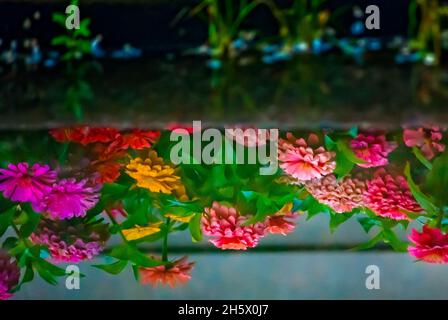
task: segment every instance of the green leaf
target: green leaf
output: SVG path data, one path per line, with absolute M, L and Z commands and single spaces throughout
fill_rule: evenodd
M 193 242 L 198 242 L 202 240 L 202 234 L 201 225 L 202 213 L 196 213 L 194 217 L 190 220 L 189 224 L 189 228 L 190 232 Z
M 347 134 L 353 138 L 356 138 L 358 135 L 358 128 L 359 127 L 355 126 L 351 128 L 347 131 Z
M 330 136 L 326 135 L 325 134 L 324 140 L 325 146 L 327 150 L 331 150 L 330 151 L 335 149 L 336 147 L 336 142 L 333 140 L 332 140 Z
M 22 254 L 27 247 L 26 246 L 23 242 L 24 241 L 19 241 L 16 246 L 10 249 L 9 252 L 12 256 L 17 256 Z
M 124 270 L 128 263 L 128 261 L 124 260 L 119 260 L 111 264 L 99 265 L 93 265 L 93 267 L 103 270 L 110 274 L 116 275 L 121 273 Z
M 40 263 L 36 261 L 32 263 L 34 264 L 33 265 L 37 271 L 40 277 L 48 283 L 52 285 L 56 285 L 57 283 L 57 281 L 52 273 L 48 270 Z
M 15 237 L 8 237 L 3 243 L 2 248 L 8 251 L 16 246 L 17 246 L 19 239 Z
M 429 160 L 427 160 L 425 156 L 422 153 L 420 149 L 414 146 L 412 149 L 413 152 L 416 157 L 427 169 L 432 170 L 433 165 L 432 164 Z
M 357 221 L 359 222 L 366 233 L 370 233 L 369 232 L 373 226 L 381 226 L 381 222 L 380 222 L 376 219 L 375 219 L 368 217 L 357 217 Z
M 377 235 L 365 243 L 364 243 L 353 248 L 350 250 L 356 251 L 361 250 L 365 250 L 369 249 L 373 247 L 379 242 L 383 239 L 383 233 L 381 232 L 380 231 Z
M 140 277 L 139 268 L 138 266 L 134 265 L 132 265 L 133 274 L 136 281 L 138 282 Z
M 337 176 L 339 180 L 340 179 L 344 177 L 350 173 L 354 167 L 354 163 L 353 162 L 348 160 L 343 154 L 339 153 L 337 153 L 336 158 L 336 167 L 334 171 L 334 172 Z
M 346 159 L 355 164 L 362 164 L 366 163 L 365 161 L 357 157 L 353 151 L 348 145 L 346 141 L 343 139 L 339 139 L 337 142 L 337 148 L 339 152 L 343 154 Z
M 66 271 L 64 269 L 57 266 L 37 256 L 35 261 L 36 263 L 37 264 L 46 270 L 51 274 L 54 276 L 58 276 L 61 277 L 66 275 Z
M 404 173 L 407 179 L 407 182 L 411 191 L 411 192 L 416 200 L 425 211 L 429 214 L 433 215 L 437 215 L 439 211 L 439 208 L 432 203 L 431 199 L 421 192 L 420 189 L 415 183 L 412 178 L 410 170 L 410 165 L 408 162 L 405 167 Z
M 448 206 L 448 152 L 444 152 L 433 161 L 433 170 L 429 171 L 425 178 L 424 190 L 434 198 L 436 202 L 435 202 L 439 207 Z
M 57 12 L 58 13 L 53 13 L 52 17 L 52 21 L 55 22 L 60 25 L 64 27 L 65 27 L 66 21 L 66 16 L 64 14 Z
M 405 252 L 407 251 L 408 243 L 405 242 L 398 238 L 394 232 L 390 229 L 385 229 L 384 228 L 383 233 L 384 242 L 388 243 L 395 251 L 400 252 Z
M 350 219 L 353 215 L 352 213 L 335 213 L 331 212 L 330 215 L 330 231 L 333 232 L 335 231 L 338 226 Z
M 16 207 L 14 206 L 6 211 L 6 212 L 0 214 L 0 237 L 4 235 L 4 234 L 11 224 L 14 216 L 14 214 L 16 211 Z
M 307 212 L 307 221 L 314 217 L 315 216 L 322 213 L 329 212 L 329 208 L 327 206 L 320 203 L 312 196 L 310 194 L 303 202 L 301 208 L 301 210 L 303 210 Z
M 21 226 L 20 230 L 20 234 L 22 238 L 28 238 L 34 231 L 37 227 L 40 221 L 41 217 L 41 215 L 36 213 L 30 209 L 28 209 L 25 211 L 27 215 L 27 222 Z
M 140 252 L 137 248 L 132 245 L 128 244 L 123 244 L 116 247 L 109 253 L 110 256 L 120 260 L 125 260 L 130 261 L 139 266 L 146 267 L 153 267 L 165 264 L 164 262 L 154 259 Z
M 57 46 L 61 45 L 65 45 L 69 44 L 72 40 L 69 36 L 64 35 L 55 37 L 51 40 L 51 44 Z

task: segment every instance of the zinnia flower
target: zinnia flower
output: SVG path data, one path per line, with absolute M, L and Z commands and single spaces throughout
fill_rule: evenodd
M 424 156 L 429 160 L 433 159 L 437 154 L 445 150 L 445 145 L 439 142 L 442 140 L 442 133 L 438 127 L 434 127 L 430 128 L 419 128 L 415 130 L 407 129 L 404 130 L 403 137 L 406 146 L 411 147 L 418 147 L 421 151 Z
M 76 219 L 68 220 L 62 220 L 54 221 L 46 219 L 42 219 L 34 232 L 29 238 L 34 244 L 39 245 L 47 246 L 49 250 L 52 259 L 58 263 L 62 262 L 77 263 L 84 260 L 89 260 L 98 255 L 104 248 L 109 236 L 107 224 L 93 224 L 85 225 Z
M 0 189 L 3 193 L 4 197 L 13 201 L 38 203 L 46 194 L 50 192 L 53 184 L 56 180 L 57 176 L 56 172 L 51 170 L 48 165 L 35 164 L 30 167 L 28 163 L 23 162 L 16 165 L 12 164 L 8 165 L 7 169 L 0 169 Z
M 295 229 L 295 221 L 291 221 L 299 216 L 292 211 L 293 207 L 293 203 L 288 203 L 275 214 L 266 218 L 266 228 L 265 232 L 272 234 L 280 234 L 285 236 L 290 233 Z
M 412 241 L 413 245 L 408 247 L 409 254 L 415 257 L 420 260 L 430 263 L 448 263 L 448 234 L 443 234 L 440 229 L 434 228 L 424 225 L 421 233 L 414 229 L 412 230 L 412 234 L 408 237 L 410 241 Z
M 397 148 L 397 143 L 390 141 L 386 141 L 385 135 L 370 135 L 359 134 L 355 139 L 351 140 L 350 144 L 351 148 L 357 157 L 365 161 L 365 163 L 358 164 L 358 166 L 366 168 L 384 166 L 388 164 L 388 156 L 390 152 Z
M 16 262 L 12 260 L 11 256 L 4 250 L 0 250 L 0 300 L 4 300 L 9 298 L 12 296 L 11 289 L 18 284 L 20 276 L 20 270 Z
M 98 174 L 95 183 L 99 184 L 108 183 L 112 183 L 116 181 L 120 176 L 120 171 L 123 165 L 114 161 L 93 161 L 89 167 L 89 171 L 91 174 L 96 173 Z
M 270 133 L 268 129 L 262 129 L 247 127 L 242 128 L 236 127 L 231 128 L 226 128 L 225 134 L 228 139 L 236 141 L 239 144 L 243 145 L 247 147 L 253 147 L 266 145 L 270 139 Z
M 213 244 L 217 247 L 225 250 L 229 249 L 234 250 L 245 250 L 248 248 L 255 247 L 258 243 L 259 239 L 265 235 L 266 225 L 262 223 L 257 223 L 253 225 L 245 226 L 243 224 L 247 219 L 246 217 L 241 215 L 236 209 L 214 202 L 211 208 L 205 208 L 205 212 L 201 221 L 204 234 L 214 238 L 209 240 Z
M 410 220 L 407 213 L 422 213 L 422 209 L 413 196 L 409 188 L 405 177 L 401 176 L 394 177 L 383 170 L 380 170 L 375 173 L 375 177 L 371 180 L 367 182 L 367 190 L 364 197 L 364 202 L 366 206 L 380 216 L 397 220 Z
M 194 265 L 194 262 L 188 262 L 186 256 L 180 259 L 170 263 L 167 265 L 153 267 L 147 268 L 139 268 L 140 282 L 145 285 L 149 284 L 156 288 L 159 283 L 164 286 L 168 285 L 173 288 L 181 284 L 187 283 L 191 278 L 191 271 Z
M 185 125 L 178 123 L 173 122 L 166 125 L 166 130 L 173 131 L 177 131 L 178 133 L 185 132 L 189 134 L 191 134 L 195 131 L 193 126 L 189 125 Z
M 79 143 L 85 145 L 92 143 L 100 142 L 105 143 L 113 141 L 119 133 L 117 129 L 113 128 L 98 128 L 86 126 L 74 126 L 76 127 L 61 128 L 50 130 L 50 135 L 52 135 L 55 140 L 59 142 L 74 142 Z
M 342 180 L 338 181 L 335 175 L 331 174 L 320 179 L 315 179 L 310 181 L 305 184 L 307 191 L 318 201 L 328 206 L 336 212 L 341 213 L 351 212 L 355 208 L 363 206 L 363 199 L 366 188 L 365 183 L 361 180 L 356 178 L 344 177 Z
M 327 175 L 333 172 L 336 166 L 336 163 L 333 159 L 336 153 L 327 151 L 321 146 L 315 149 L 311 148 L 308 144 L 318 142 L 316 141 L 317 136 L 311 134 L 307 142 L 303 138 L 297 139 L 290 133 L 287 133 L 287 140 L 280 139 L 279 144 L 279 155 L 280 167 L 289 175 L 296 179 L 298 183 L 307 181 Z
M 147 189 L 152 192 L 159 192 L 167 194 L 171 194 L 181 186 L 180 177 L 175 172 L 175 168 L 167 164 L 165 164 L 162 158 L 158 157 L 156 151 L 150 151 L 149 157 L 144 160 L 140 158 L 133 159 L 126 167 L 126 173 L 137 181 L 137 186 L 143 188 Z
M 123 134 L 117 136 L 116 140 L 111 143 L 109 147 L 111 150 L 118 149 L 127 149 L 129 148 L 138 150 L 146 148 L 150 148 L 151 146 L 160 135 L 160 132 L 156 131 L 145 131 L 138 129 L 134 129 L 132 132 Z
M 88 180 L 84 179 L 78 182 L 74 178 L 60 180 L 60 181 L 54 185 L 50 193 L 48 194 L 38 203 L 33 204 L 33 209 L 37 212 L 44 212 L 48 214 L 51 219 L 70 219 L 76 217 L 84 217 L 90 209 L 96 205 L 99 199 L 98 191 L 102 185 L 92 186 L 88 186 Z

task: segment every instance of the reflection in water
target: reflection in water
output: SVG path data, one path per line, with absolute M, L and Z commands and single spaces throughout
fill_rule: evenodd
M 263 243 L 263 238 L 273 234 L 287 235 L 294 230 L 296 217 L 306 214 L 310 218 L 318 214 L 329 214 L 332 231 L 350 218 L 357 219 L 364 230 L 373 234 L 372 239 L 359 248 L 370 248 L 383 241 L 397 251 L 406 251 L 419 260 L 431 263 L 448 263 L 448 242 L 446 213 L 448 176 L 443 130 L 437 127 L 407 128 L 400 132 L 360 131 L 355 127 L 347 131 L 328 129 L 311 132 L 280 132 L 277 154 L 280 169 L 272 175 L 260 175 L 261 162 L 253 164 L 172 164 L 170 151 L 177 142 L 170 139 L 171 130 L 187 129 L 181 133 L 195 137 L 196 132 L 187 126 L 170 124 L 169 129 L 159 131 L 140 129 L 120 130 L 113 128 L 80 126 L 53 129 L 49 132 L 4 132 L 1 139 L 0 202 L 0 234 L 4 237 L 0 260 L 0 298 L 7 298 L 24 283 L 32 280 L 35 272 L 48 282 L 55 283 L 57 277 L 66 275 L 57 263 L 64 262 L 76 263 L 103 254 L 109 264 L 95 266 L 111 274 L 118 274 L 131 264 L 137 279 L 143 284 L 175 286 L 189 281 L 194 264 L 185 257 L 170 256 L 169 236 L 177 232 L 189 232 L 194 243 L 205 237 L 214 246 L 223 250 L 247 250 Z M 247 138 L 228 135 L 222 138 L 231 140 L 235 151 L 239 143 L 247 151 L 260 145 L 266 145 L 255 128 L 246 129 Z M 398 229 L 407 229 L 409 223 L 414 220 L 423 225 L 422 230 L 409 231 L 409 244 L 395 235 Z M 159 243 L 160 252 L 145 253 L 144 243 Z M 107 244 L 111 238 L 121 241 L 116 245 Z M 194 153 L 181 155 L 193 159 Z M 223 157 L 222 152 L 216 152 L 214 157 Z M 208 145 L 202 142 L 203 152 Z

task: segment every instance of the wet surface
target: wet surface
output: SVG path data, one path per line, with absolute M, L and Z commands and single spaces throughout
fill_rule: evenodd
M 398 129 L 406 125 L 447 124 L 446 107 L 448 74 L 442 69 L 419 66 L 396 66 L 391 63 L 381 65 L 373 63 L 361 67 L 329 56 L 316 60 L 311 57 L 302 57 L 300 61 L 268 66 L 256 62 L 246 66 L 228 65 L 222 70 L 212 71 L 198 58 L 183 58 L 174 62 L 161 59 L 147 59 L 129 62 L 125 65 L 110 63 L 82 65 L 70 73 L 66 73 L 64 68 L 55 70 L 44 70 L 34 73 L 23 72 L 4 74 L 0 81 L 0 128 L 6 129 L 23 128 L 47 128 L 80 122 L 125 128 L 140 127 L 164 128 L 170 122 L 190 123 L 194 120 L 201 120 L 210 125 L 222 127 L 226 123 L 240 123 L 270 126 L 286 129 L 313 129 L 322 127 L 349 128 L 356 125 L 378 129 Z

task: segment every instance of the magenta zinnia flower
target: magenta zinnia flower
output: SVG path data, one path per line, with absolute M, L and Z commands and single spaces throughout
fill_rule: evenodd
M 89 260 L 96 256 L 104 249 L 106 242 L 109 237 L 108 226 L 104 224 L 92 224 L 86 225 L 74 219 L 71 220 L 57 221 L 42 219 L 38 227 L 30 237 L 30 239 L 34 244 L 39 245 L 47 246 L 49 250 L 52 259 L 57 263 L 64 262 L 77 263 L 84 260 Z
M 397 143 L 390 141 L 386 141 L 385 135 L 369 135 L 359 134 L 355 139 L 351 140 L 350 144 L 351 148 L 357 157 L 365 161 L 365 163 L 358 164 L 358 166 L 366 168 L 384 166 L 388 164 L 388 154 L 397 148 Z
M 97 204 L 99 197 L 98 191 L 101 185 L 93 186 L 88 186 L 88 180 L 84 179 L 78 182 L 74 178 L 64 179 L 54 185 L 50 193 L 45 196 L 40 203 L 34 204 L 33 207 L 37 212 L 45 212 L 53 219 L 70 219 L 76 217 L 82 217 L 86 215 L 87 211 L 94 207 Z
M 10 292 L 12 288 L 18 284 L 20 276 L 20 270 L 17 264 L 8 253 L 4 250 L 0 250 L 0 300 L 4 300 L 9 298 L 13 295 Z
M 448 263 L 448 234 L 443 234 L 440 229 L 432 228 L 426 225 L 424 225 L 421 233 L 414 229 L 412 230 L 412 234 L 408 237 L 414 244 L 408 248 L 409 254 L 415 257 L 420 260 L 430 263 Z
M 150 284 L 155 288 L 159 283 L 163 286 L 169 285 L 172 288 L 174 288 L 180 284 L 184 284 L 188 282 L 191 278 L 191 272 L 195 262 L 188 262 L 187 257 L 184 257 L 180 259 L 172 262 L 167 265 L 145 268 L 139 268 L 140 283 L 145 285 L 146 284 Z
M 338 213 L 343 213 L 350 212 L 355 208 L 363 206 L 363 196 L 366 189 L 365 183 L 361 179 L 346 177 L 339 181 L 337 179 L 335 175 L 331 174 L 320 179 L 315 179 L 310 181 L 305 184 L 307 190 L 315 199 L 331 208 Z
M 407 213 L 422 213 L 422 209 L 413 196 L 409 188 L 405 177 L 401 176 L 394 177 L 391 175 L 386 173 L 384 169 L 376 171 L 374 179 L 367 181 L 367 190 L 365 194 L 364 201 L 366 206 L 380 216 L 398 220 L 410 220 Z
M 316 142 L 317 135 L 310 135 L 307 143 L 303 138 L 297 139 L 290 133 L 287 133 L 287 140 L 280 139 L 279 144 L 279 156 L 280 166 L 285 172 L 298 181 L 295 182 L 299 183 L 311 180 L 311 179 L 320 178 L 333 172 L 336 166 L 334 159 L 336 153 L 327 151 L 321 146 L 314 149 L 309 146 L 309 143 Z
M 257 223 L 253 225 L 243 226 L 243 222 L 248 221 L 246 217 L 241 215 L 236 209 L 214 202 L 211 208 L 205 208 L 205 212 L 202 218 L 202 228 L 205 235 L 213 237 L 210 241 L 212 243 L 217 247 L 225 250 L 229 249 L 234 250 L 245 250 L 248 248 L 255 247 L 258 243 L 259 239 L 264 236 L 266 227 L 264 223 Z
M 445 149 L 445 145 L 439 142 L 442 140 L 442 133 L 438 127 L 434 127 L 430 128 L 419 128 L 415 130 L 405 129 L 403 133 L 403 139 L 407 147 L 418 147 L 421 151 L 424 156 L 429 160 L 433 159 L 437 154 L 443 152 Z
M 49 166 L 47 165 L 34 164 L 31 169 L 28 163 L 23 162 L 16 165 L 12 164 L 8 165 L 7 169 L 0 169 L 0 189 L 3 193 L 4 197 L 13 201 L 37 203 L 47 194 L 51 191 L 51 186 L 56 180 L 57 176 L 55 171 L 50 170 Z

